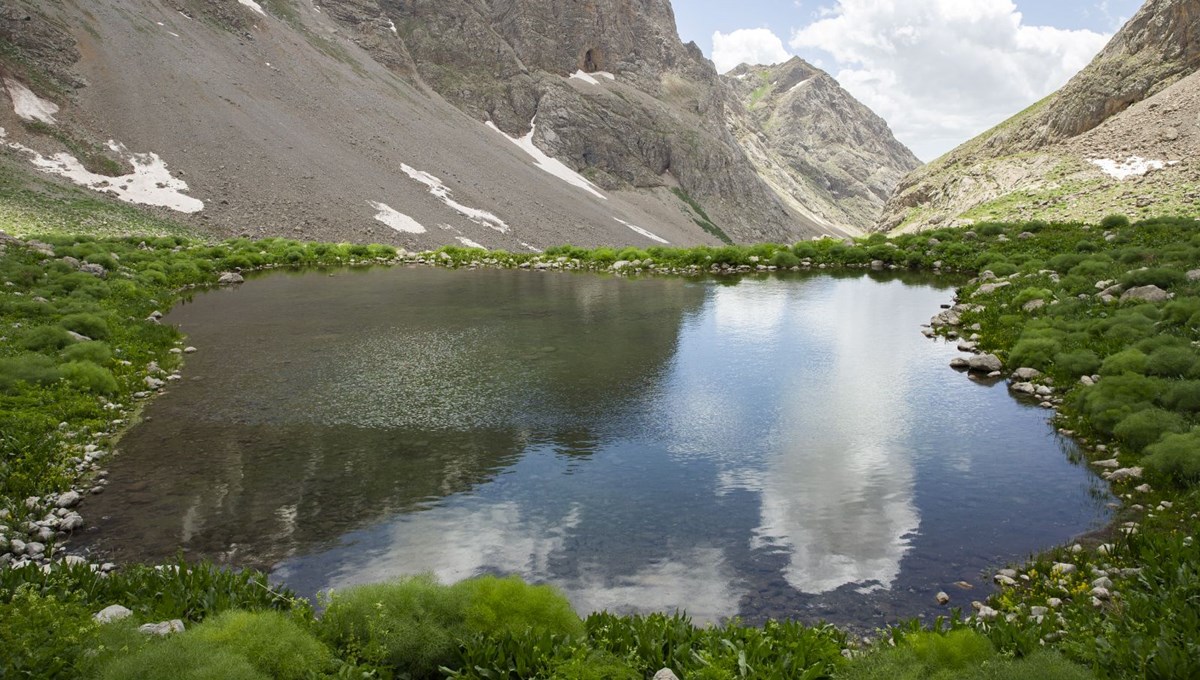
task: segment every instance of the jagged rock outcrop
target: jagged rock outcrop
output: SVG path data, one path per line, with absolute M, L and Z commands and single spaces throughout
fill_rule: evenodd
M 891 182 L 892 150 L 863 140 L 887 129 L 822 75 L 806 111 L 781 92 L 764 100 L 777 115 L 759 121 L 768 109 L 746 110 L 733 81 L 723 80 L 695 45 L 680 42 L 669 0 L 324 0 L 98 0 L 87 5 L 0 0 L 0 109 L 0 150 L 6 159 L 160 211 L 211 234 L 389 242 L 409 248 L 454 243 L 521 250 L 568 242 L 584 245 L 638 245 L 799 240 L 815 235 L 855 233 Z M 55 116 L 33 121 L 30 112 L 54 109 Z M 61 154 L 79 156 L 79 164 L 57 161 Z
M 1196 71 L 1200 64 L 1200 0 L 1148 0 L 1091 63 L 1056 93 L 906 177 L 876 227 L 881 230 L 915 230 L 987 220 L 1055 219 L 1092 221 L 1115 211 L 1137 216 L 1196 212 L 1200 195 L 1191 188 L 1200 175 L 1193 160 L 1200 149 L 1200 101 Z
M 521 137 L 534 128 L 533 143 L 607 190 L 677 188 L 696 202 L 737 241 L 790 240 L 830 231 L 827 225 L 787 208 L 760 178 L 724 124 L 728 95 L 715 71 L 695 44 L 681 44 L 668 0 L 649 0 L 636 3 L 608 0 L 581 3 L 569 0 L 511 0 L 487 3 L 476 0 L 379 0 L 379 9 L 395 26 L 424 83 L 478 120 L 490 121 L 510 136 Z
M 828 74 L 797 57 L 776 66 L 742 65 L 724 76 L 742 104 L 729 118 L 730 127 L 754 163 L 758 171 L 797 212 L 806 212 L 824 225 L 866 231 L 876 223 L 884 205 L 903 177 L 922 164 L 907 147 L 896 140 L 886 122 L 850 95 Z

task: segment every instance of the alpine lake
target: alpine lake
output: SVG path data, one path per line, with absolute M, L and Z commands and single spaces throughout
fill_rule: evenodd
M 198 351 L 188 356 L 181 379 L 148 405 L 109 463 L 109 488 L 88 503 L 98 526 L 85 540 L 92 549 L 121 560 L 162 561 L 177 555 L 262 568 L 302 595 L 428 571 L 447 582 L 485 573 L 508 574 L 561 587 L 581 614 L 603 609 L 621 613 L 685 610 L 697 621 L 825 620 L 859 629 L 948 612 L 934 601 L 939 590 L 964 609 L 989 594 L 994 570 L 1106 524 L 1108 487 L 1078 463 L 1078 451 L 1048 423 L 1049 411 L 1013 398 L 1002 381 L 973 381 L 948 366 L 956 347 L 923 337 L 920 326 L 953 297 L 954 278 L 882 274 L 777 274 L 695 279 L 502 270 L 455 271 L 427 266 L 270 273 L 236 288 L 198 292 L 162 320 L 180 327 Z

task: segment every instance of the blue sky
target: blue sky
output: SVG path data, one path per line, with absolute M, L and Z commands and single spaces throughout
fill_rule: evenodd
M 784 0 L 672 0 L 681 37 L 685 41 L 695 41 L 722 71 L 742 62 L 773 63 L 797 54 L 829 72 L 849 91 L 888 121 L 897 137 L 923 159 L 929 161 L 1054 91 L 1089 61 L 1126 19 L 1139 9 L 1142 0 Z

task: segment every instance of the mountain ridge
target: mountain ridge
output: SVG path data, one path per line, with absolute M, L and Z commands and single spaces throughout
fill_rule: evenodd
M 976 222 L 1038 219 L 1095 220 L 1115 211 L 1141 216 L 1152 214 L 1184 214 L 1196 209 L 1195 187 L 1200 172 L 1189 159 L 1200 149 L 1194 74 L 1200 65 L 1200 3 L 1195 0 L 1148 0 L 1084 69 L 1053 94 L 905 177 L 885 208 L 875 230 L 920 230 L 933 227 L 969 225 Z

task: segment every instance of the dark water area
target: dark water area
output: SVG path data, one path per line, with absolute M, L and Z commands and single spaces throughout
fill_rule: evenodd
M 630 279 L 589 274 L 398 268 L 263 276 L 237 288 L 201 293 L 167 315 L 200 351 L 188 357 L 183 379 L 148 406 L 111 461 L 108 492 L 89 501 L 88 516 L 99 524 L 89 547 L 124 560 L 164 560 L 177 553 L 272 569 L 272 577 L 305 595 L 430 570 L 447 582 L 483 573 L 514 574 L 563 588 L 581 613 L 602 609 L 623 612 L 685 609 L 698 620 L 784 617 L 868 627 L 938 611 L 933 594 L 945 589 L 958 607 L 987 595 L 990 571 L 1106 523 L 1107 487 L 1073 460 L 1075 448 L 1046 422 L 1049 412 L 1011 398 L 1003 384 L 977 384 L 947 367 L 955 347 L 922 337 L 920 328 L 954 292 L 944 280 L 877 275 L 785 275 L 734 280 Z

